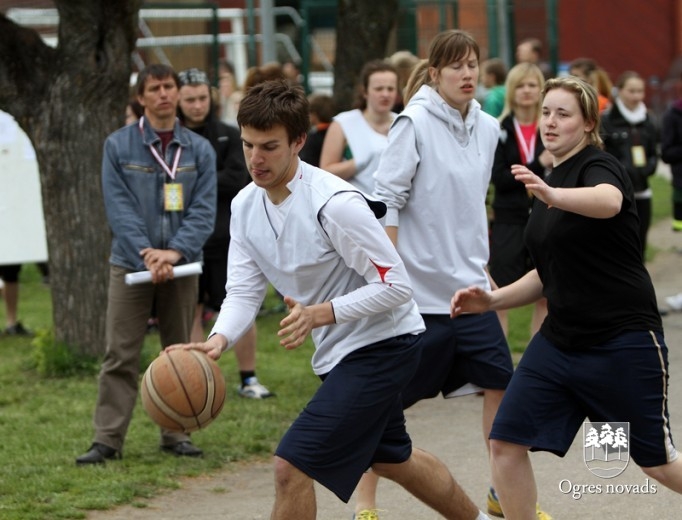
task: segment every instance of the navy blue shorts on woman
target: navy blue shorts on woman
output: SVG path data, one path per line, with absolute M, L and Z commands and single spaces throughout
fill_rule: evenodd
M 323 377 L 323 382 L 311 400 L 280 441 L 276 454 L 334 493 L 344 502 L 348 502 L 363 473 L 374 463 L 403 463 L 411 456 L 412 447 L 410 438 L 406 431 L 402 405 L 401 392 L 415 372 L 420 356 L 420 335 L 403 335 L 398 337 L 375 343 L 352 352 Z
M 446 315 L 422 315 L 426 328 L 422 341 L 422 355 L 417 373 L 403 393 L 404 407 L 407 408 L 422 399 L 434 397 L 441 393 L 446 397 L 451 397 L 453 393 L 464 385 L 470 383 L 481 389 L 503 390 L 507 387 L 513 372 L 513 365 L 509 348 L 497 316 L 493 311 L 480 314 L 465 314 L 453 319 Z
M 620 335 L 603 344 L 579 350 L 562 350 L 551 343 L 540 333 L 536 334 L 523 355 L 499 408 L 492 427 L 490 438 L 527 446 L 534 451 L 550 451 L 562 457 L 566 454 L 586 417 L 595 422 L 630 422 L 630 456 L 640 467 L 650 467 L 662 465 L 677 459 L 677 454 L 671 438 L 667 403 L 668 379 L 668 353 L 662 333 L 650 331 L 631 331 Z

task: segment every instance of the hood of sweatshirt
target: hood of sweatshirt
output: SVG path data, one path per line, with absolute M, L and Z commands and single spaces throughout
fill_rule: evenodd
M 461 113 L 446 102 L 435 89 L 427 85 L 423 85 L 410 100 L 408 105 L 418 105 L 423 107 L 430 113 L 447 125 L 450 131 L 460 145 L 464 147 L 468 146 L 473 130 L 480 116 L 481 106 L 474 98 L 469 102 L 466 119 L 464 120 Z

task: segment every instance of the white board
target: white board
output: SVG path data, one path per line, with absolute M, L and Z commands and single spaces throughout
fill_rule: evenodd
M 44 262 L 48 258 L 39 174 L 34 148 L 26 135 L 10 114 L 0 111 L 0 265 Z

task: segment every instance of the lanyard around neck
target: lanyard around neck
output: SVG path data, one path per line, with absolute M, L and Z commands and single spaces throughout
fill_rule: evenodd
M 522 158 L 525 160 L 525 164 L 530 164 L 533 160 L 535 155 L 537 131 L 535 129 L 528 143 L 526 140 L 521 129 L 521 127 L 516 118 L 513 118 L 514 127 L 517 137 L 518 142 L 522 152 L 526 156 Z
M 178 146 L 173 161 L 172 168 L 170 168 L 163 158 L 159 154 L 155 147 L 151 143 L 149 146 L 151 152 L 155 159 L 158 163 L 164 170 L 169 176 L 173 181 L 175 178 L 180 158 L 182 150 L 182 146 Z M 141 133 L 144 134 L 143 127 L 144 120 L 144 116 L 142 116 L 139 121 L 139 128 Z

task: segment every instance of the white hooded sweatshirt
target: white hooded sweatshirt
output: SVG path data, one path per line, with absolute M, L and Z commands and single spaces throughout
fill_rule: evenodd
M 466 121 L 462 120 L 461 113 L 447 104 L 433 88 L 423 85 L 393 124 L 389 133 L 389 145 L 382 155 L 375 177 L 375 197 L 385 202 L 388 208 L 385 226 L 399 226 L 397 248 L 402 257 L 413 285 L 413 296 L 422 314 L 449 314 L 451 298 L 456 290 L 473 285 L 490 288 L 485 269 L 489 256 L 487 212 L 485 203 L 495 151 L 499 137 L 499 122 L 482 111 L 477 100 L 470 101 Z

